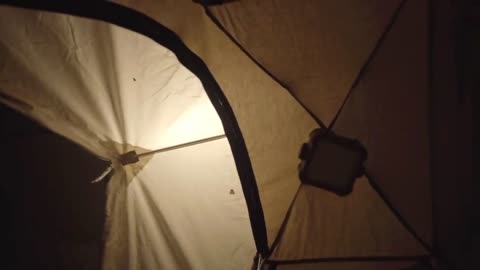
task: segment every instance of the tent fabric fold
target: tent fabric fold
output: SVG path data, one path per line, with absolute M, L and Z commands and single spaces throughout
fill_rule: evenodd
M 338 263 L 334 262 L 312 263 L 302 264 L 293 264 L 281 265 L 277 266 L 276 270 L 315 270 L 320 269 L 343 270 L 365 270 L 388 269 L 396 269 L 400 270 L 417 269 L 419 268 L 411 268 L 417 264 L 411 262 L 407 260 L 408 261 L 388 262 L 342 262 Z
M 372 164 L 372 169 L 375 173 L 377 168 L 384 168 L 388 175 L 382 174 L 375 178 L 399 210 L 414 227 L 425 241 L 430 242 L 431 214 L 431 200 L 429 188 L 428 164 L 427 119 L 428 115 L 427 90 L 427 66 L 428 62 L 427 41 L 427 1 L 385 1 L 367 4 L 349 1 L 330 3 L 318 1 L 299 4 L 292 1 L 282 1 L 270 2 L 240 1 L 207 7 L 211 14 L 234 39 L 277 79 L 286 84 L 294 95 L 323 122 L 329 123 L 337 112 L 348 90 L 371 53 L 373 58 L 358 81 L 352 96 L 347 98 L 345 112 L 340 112 L 340 122 L 333 129 L 340 134 L 359 139 L 368 145 L 370 164 L 375 160 L 386 160 L 397 157 L 386 165 L 384 161 L 380 164 Z M 299 241 L 299 232 L 312 232 L 316 229 L 292 229 L 292 239 L 285 246 L 298 256 L 303 253 L 297 251 L 295 243 L 313 253 L 315 244 L 306 242 L 315 238 L 311 236 Z M 389 186 L 389 182 L 401 185 L 415 194 L 415 202 L 422 207 L 411 206 L 411 197 L 403 202 L 396 195 L 406 194 L 397 192 L 398 187 Z M 419 247 L 404 228 L 397 226 L 398 232 L 411 245 L 410 252 L 421 254 L 427 252 Z M 405 110 L 392 106 L 397 105 L 419 108 L 409 113 L 418 117 L 394 116 Z M 351 254 L 365 252 L 380 255 L 381 248 L 371 250 L 362 245 Z M 362 135 L 358 132 L 367 132 L 373 128 L 390 131 L 388 135 L 384 133 Z M 331 253 L 319 254 L 313 257 L 333 257 L 345 251 L 337 251 Z M 312 85 L 308 85 L 309 80 L 304 79 L 311 72 L 316 72 Z M 385 143 L 397 147 L 371 147 L 369 142 L 377 144 Z M 326 98 L 322 92 L 335 94 L 344 93 L 336 98 Z M 303 215 L 299 214 L 305 224 L 315 224 Z M 404 126 L 386 127 L 408 119 Z M 385 85 L 363 86 L 375 80 Z M 402 91 L 402 96 L 391 96 L 392 91 Z M 355 250 L 354 240 L 344 244 Z M 366 99 L 361 105 L 356 105 L 360 96 Z M 372 51 L 383 34 L 378 50 Z M 386 109 L 379 109 L 370 113 L 375 107 L 387 109 L 391 114 L 385 115 Z M 364 125 L 382 116 L 385 116 L 373 124 Z M 400 253 L 401 244 L 397 242 L 398 248 L 391 251 Z M 316 44 L 330 38 L 330 43 Z M 345 227 L 358 229 L 358 224 Z M 407 153 L 408 149 L 419 151 L 415 153 Z M 412 131 L 407 137 L 401 132 Z M 401 152 L 392 154 L 393 148 Z M 338 247 L 338 243 L 325 246 Z M 398 70 L 388 71 L 387 66 Z M 382 153 L 372 152 L 380 148 Z M 413 62 L 415 69 L 408 65 Z M 392 239 L 384 239 L 387 244 Z M 357 31 L 354 34 L 344 31 Z M 286 58 L 275 57 L 281 54 Z M 394 170 L 395 165 L 401 172 Z M 388 56 L 396 58 L 386 60 Z M 377 201 L 378 206 L 384 202 Z M 332 87 L 343 88 L 333 90 Z
M 363 65 L 402 1 L 353 1 L 349 0 L 335 1 L 304 1 L 300 3 L 286 0 L 276 1 L 262 1 L 246 0 L 229 2 L 222 5 L 208 7 L 209 12 L 218 20 L 228 33 L 266 69 L 276 78 L 288 87 L 294 96 L 319 119 L 327 126 L 333 118 Z
M 127 269 L 249 269 L 254 253 L 254 248 L 245 201 L 232 156 L 224 150 L 229 148 L 226 138 L 169 152 L 154 155 L 147 166 L 141 171 L 127 189 L 129 229 L 129 251 L 130 259 Z

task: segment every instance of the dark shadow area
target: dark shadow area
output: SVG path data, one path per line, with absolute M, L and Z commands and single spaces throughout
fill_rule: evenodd
M 96 158 L 80 147 L 60 136 L 53 133 L 1 104 L 0 109 L 0 139 L 2 147 L 1 159 L 0 204 L 2 216 L 0 231 L 3 236 L 2 242 L 3 257 L 0 269 L 79 269 L 86 270 L 100 269 L 103 245 L 103 234 L 105 214 L 105 193 L 106 181 L 94 184 L 89 183 L 105 169 L 106 163 Z
M 480 254 L 480 217 L 478 208 L 480 204 L 479 198 L 480 192 L 478 179 L 474 172 L 475 165 L 473 161 L 475 135 L 473 131 L 474 116 L 473 107 L 474 94 L 479 89 L 478 63 L 480 59 L 480 2 L 470 0 L 456 1 L 438 0 L 433 2 L 432 10 L 431 33 L 432 48 L 431 53 L 432 74 L 431 127 L 432 172 L 433 182 L 434 247 L 438 253 L 442 255 L 452 263 L 451 269 L 480 269 L 480 262 L 477 258 Z
M 0 2 L 19 7 L 57 12 L 101 20 L 126 28 L 148 37 L 170 50 L 174 52 L 180 62 L 199 78 L 208 96 L 220 117 L 221 121 L 230 144 L 241 182 L 246 201 L 255 242 L 258 251 L 263 254 L 268 254 L 267 234 L 264 217 L 254 173 L 248 154 L 244 139 L 236 118 L 230 105 L 223 92 L 203 61 L 188 48 L 176 34 L 156 21 L 141 13 L 115 3 L 103 1 L 84 3 L 80 2 L 36 1 L 31 1 L 0 0 Z

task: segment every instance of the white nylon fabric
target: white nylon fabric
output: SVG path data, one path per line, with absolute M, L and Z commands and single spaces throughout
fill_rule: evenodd
M 251 231 L 244 228 L 249 228 L 249 217 L 245 207 L 244 197 L 233 160 L 230 154 L 224 150 L 229 147 L 227 138 L 221 140 L 200 144 L 170 152 L 155 155 L 131 183 L 128 190 L 128 212 L 131 248 L 130 253 L 132 258 L 129 269 L 159 269 L 249 269 L 255 251 Z M 204 157 L 208 152 L 208 158 Z
M 40 99 L 47 106 L 63 107 L 84 122 L 87 129 L 99 135 L 99 139 L 131 144 L 150 149 L 155 149 L 200 139 L 224 133 L 217 115 L 197 78 L 178 62 L 173 53 L 145 37 L 107 23 L 63 15 L 4 8 L 5 15 L 2 15 L 2 44 L 4 72 L 11 71 L 4 79 L 4 91 L 15 86 L 15 90 L 7 93 L 21 100 L 23 96 L 31 94 Z M 30 99 L 24 102 L 30 103 L 41 103 Z M 32 92 L 30 85 L 38 89 Z
M 246 206 L 230 148 L 226 139 L 159 154 L 132 166 L 121 167 L 116 160 L 119 155 L 134 148 L 138 152 L 157 149 L 218 135 L 224 133 L 222 125 L 198 78 L 178 62 L 174 54 L 146 37 L 107 23 L 65 15 L 6 7 L 0 7 L 0 100 L 41 123 L 55 132 L 81 145 L 98 156 L 112 160 L 115 172 L 109 183 L 107 209 L 106 239 L 103 269 L 246 269 L 250 265 L 255 249 Z
M 314 120 L 286 89 L 277 83 L 256 64 L 217 27 L 211 19 L 207 16 L 203 7 L 191 0 L 144 0 L 140 1 L 116 0 L 118 4 L 128 7 L 149 16 L 177 34 L 189 49 L 202 59 L 218 83 L 230 104 L 242 133 L 254 173 L 261 203 L 267 232 L 268 244 L 272 244 L 279 230 L 300 183 L 298 176 L 298 150 L 310 132 L 319 126 Z

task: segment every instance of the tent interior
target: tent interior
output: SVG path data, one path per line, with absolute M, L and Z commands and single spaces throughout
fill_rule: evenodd
M 473 181 L 472 93 L 479 85 L 474 66 L 480 61 L 480 6 L 469 1 L 426 0 L 269 1 L 238 0 L 209 6 L 207 1 L 119 1 L 92 4 L 24 3 L 9 1 L 0 7 L 0 107 L 3 180 L 0 185 L 0 200 L 4 216 L 0 228 L 4 235 L 1 269 L 22 269 L 277 269 L 281 270 L 478 269 L 480 250 L 479 184 Z M 352 192 L 344 197 L 301 182 L 298 175 L 298 151 L 315 128 L 327 129 L 344 137 L 359 140 L 368 151 L 364 175 L 355 180 Z

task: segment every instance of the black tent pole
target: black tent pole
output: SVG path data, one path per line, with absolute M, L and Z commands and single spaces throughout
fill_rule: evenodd
M 402 0 L 399 4 L 385 29 L 376 43 L 375 46 L 369 55 L 367 59 L 359 71 L 348 92 L 333 119 L 328 126 L 328 130 L 331 131 L 341 113 L 343 109 L 350 97 L 352 93 L 357 86 L 364 74 L 367 69 L 370 65 L 380 48 L 389 33 L 393 27 L 407 0 Z

